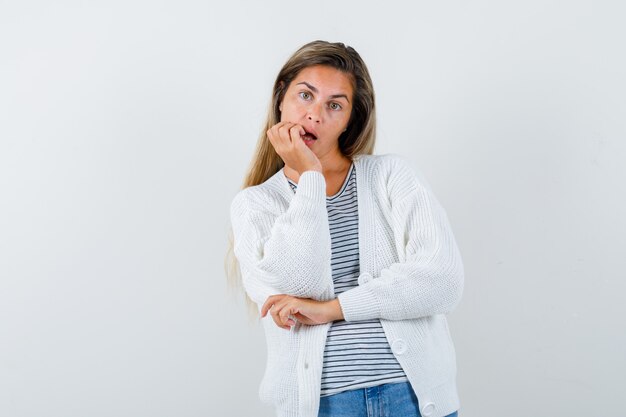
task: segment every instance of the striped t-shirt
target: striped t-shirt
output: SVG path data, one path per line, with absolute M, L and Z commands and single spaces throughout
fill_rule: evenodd
M 338 321 L 332 323 L 327 336 L 321 382 L 321 396 L 329 395 L 353 389 L 370 387 L 382 384 L 408 381 L 407 377 L 391 351 L 379 319 L 354 322 Z M 359 260 L 357 188 L 354 164 L 352 164 L 340 191 L 332 196 L 327 196 L 326 202 L 331 239 L 331 264 L 335 295 L 357 286 L 360 272 Z M 292 189 L 296 192 L 297 184 L 288 179 Z

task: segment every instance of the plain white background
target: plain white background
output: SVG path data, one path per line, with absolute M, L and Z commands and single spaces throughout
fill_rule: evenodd
M 425 175 L 448 214 L 467 269 L 464 300 L 448 319 L 457 350 L 461 417 L 582 416 L 621 415 L 626 378 L 625 285 L 626 75 L 624 7 L 619 1 L 503 1 L 370 3 L 352 0 L 304 2 L 113 1 L 85 2 L 4 1 L 0 3 L 0 415 L 4 417 L 121 417 L 272 416 L 272 409 L 259 403 L 257 389 L 264 370 L 265 343 L 258 324 L 248 319 L 241 297 L 228 293 L 223 264 L 229 226 L 228 209 L 251 159 L 276 73 L 290 54 L 301 45 L 317 38 L 353 45 L 368 63 L 377 93 L 379 121 L 377 153 L 402 153 Z

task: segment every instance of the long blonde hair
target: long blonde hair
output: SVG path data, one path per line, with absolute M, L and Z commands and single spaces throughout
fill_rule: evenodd
M 342 43 L 334 43 L 318 40 L 304 45 L 291 56 L 280 71 L 274 84 L 272 97 L 264 125 L 259 136 L 255 152 L 242 185 L 242 189 L 261 184 L 283 168 L 284 163 L 267 138 L 266 132 L 280 120 L 280 105 L 290 84 L 304 68 L 318 65 L 328 66 L 339 70 L 349 75 L 353 84 L 353 106 L 347 129 L 339 136 L 339 150 L 350 159 L 357 154 L 373 154 L 376 136 L 375 98 L 373 86 L 367 67 L 361 57 L 353 48 Z M 242 289 L 241 274 L 238 262 L 233 251 L 233 233 L 231 228 L 229 232 L 229 240 L 225 263 L 226 275 L 231 288 Z M 256 305 L 247 297 L 249 310 L 257 312 Z

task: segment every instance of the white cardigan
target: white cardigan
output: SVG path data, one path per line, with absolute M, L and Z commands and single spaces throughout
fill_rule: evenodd
M 418 399 L 423 417 L 441 417 L 460 409 L 456 386 L 456 359 L 445 316 L 459 303 L 463 289 L 464 277 L 462 261 L 445 212 L 426 183 L 402 156 L 388 155 L 361 155 L 354 157 L 357 185 L 360 262 L 359 286 L 337 296 L 346 320 L 351 321 L 379 318 L 393 352 L 405 372 Z M 335 299 L 330 265 L 331 243 L 326 206 L 326 182 L 321 172 L 307 171 L 300 176 L 295 196 L 282 169 L 262 184 L 241 190 L 231 203 L 231 219 L 234 236 L 234 252 L 240 264 L 244 288 L 251 299 L 261 306 L 270 295 L 281 294 L 324 300 Z M 289 331 L 277 327 L 269 315 L 262 320 L 267 340 L 267 366 L 260 390 L 260 399 L 275 406 L 280 417 L 316 417 L 318 413 L 324 347 L 329 324 L 309 326 L 298 323 Z

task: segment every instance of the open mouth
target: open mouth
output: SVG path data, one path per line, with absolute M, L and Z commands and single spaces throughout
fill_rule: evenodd
M 300 137 L 305 140 L 317 140 L 317 137 L 313 134 L 305 130 L 305 134 Z

